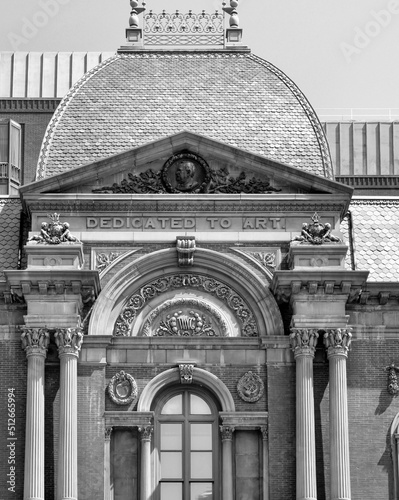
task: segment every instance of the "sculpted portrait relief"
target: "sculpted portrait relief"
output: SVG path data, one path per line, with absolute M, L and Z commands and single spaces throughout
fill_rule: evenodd
M 205 187 L 209 184 L 211 176 L 209 167 L 205 161 L 197 155 L 188 152 L 172 156 L 164 165 L 162 173 L 162 178 L 167 191 L 173 193 L 198 193 L 203 192 Z

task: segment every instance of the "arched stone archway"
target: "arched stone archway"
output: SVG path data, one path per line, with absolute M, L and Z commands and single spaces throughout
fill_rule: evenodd
M 202 369 L 193 367 L 193 382 L 206 388 L 214 394 L 221 406 L 223 412 L 235 412 L 235 404 L 230 392 L 226 386 L 221 380 L 211 373 Z M 179 368 L 173 368 L 163 372 L 151 380 L 144 389 L 139 400 L 137 408 L 137 412 L 150 412 L 152 404 L 157 395 L 171 384 L 180 382 L 180 377 Z
M 240 261 L 229 255 L 207 249 L 196 249 L 194 266 L 182 269 L 178 267 L 176 252 L 173 248 L 154 252 L 141 257 L 134 262 L 128 264 L 113 276 L 102 291 L 93 309 L 89 329 L 89 335 L 114 335 L 115 326 L 119 316 L 131 297 L 136 293 L 157 280 L 169 276 L 203 276 L 216 280 L 230 288 L 239 297 L 246 303 L 253 314 L 258 330 L 258 336 L 283 334 L 283 322 L 277 305 L 268 285 L 267 278 L 263 279 L 250 268 Z

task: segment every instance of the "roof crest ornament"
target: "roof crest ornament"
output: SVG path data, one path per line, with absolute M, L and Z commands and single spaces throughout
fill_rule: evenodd
M 169 13 L 164 10 L 160 13 L 156 13 L 152 10 L 146 11 L 146 2 L 142 3 L 143 7 L 138 7 L 138 0 L 130 0 L 131 10 L 129 21 L 129 27 L 126 31 L 127 42 L 133 47 L 142 47 L 144 38 L 145 46 L 164 47 L 192 46 L 207 47 L 222 47 L 239 45 L 242 38 L 242 31 L 239 27 L 239 21 L 237 9 L 239 0 L 230 0 L 230 7 L 225 7 L 227 2 L 223 1 L 221 10 L 216 9 L 213 13 L 207 13 L 204 9 L 199 13 L 194 13 L 191 9 L 187 12 L 176 11 Z M 225 13 L 230 14 L 229 23 L 225 30 Z M 143 30 L 139 25 L 139 16 L 143 12 Z
M 320 245 L 324 243 L 339 243 L 343 241 L 339 237 L 335 236 L 331 233 L 332 228 L 330 223 L 322 224 L 319 220 L 319 216 L 316 211 L 311 218 L 313 224 L 305 223 L 302 224 L 302 228 L 301 235 L 297 236 L 292 240 L 293 242 L 298 241 L 302 244 Z

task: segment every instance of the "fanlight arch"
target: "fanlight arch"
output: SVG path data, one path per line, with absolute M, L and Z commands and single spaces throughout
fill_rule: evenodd
M 193 382 L 197 385 L 203 386 L 213 393 L 219 402 L 223 412 L 235 412 L 235 404 L 230 392 L 225 384 L 217 377 L 208 371 L 195 367 L 193 369 Z M 145 387 L 140 397 L 137 408 L 137 412 L 147 412 L 151 411 L 152 404 L 157 395 L 170 385 L 180 383 L 180 375 L 179 368 L 173 368 L 163 372 L 152 379 Z
M 208 249 L 196 249 L 194 262 L 194 266 L 187 268 L 178 268 L 176 249 L 164 249 L 146 255 L 128 264 L 113 276 L 103 289 L 94 306 L 89 326 L 89 335 L 113 335 L 118 318 L 131 297 L 148 284 L 167 276 L 202 276 L 212 279 L 229 287 L 248 305 L 253 314 L 254 320 L 257 326 L 259 336 L 272 335 L 282 335 L 284 331 L 282 319 L 276 302 L 271 292 L 266 278 L 262 279 L 250 268 L 230 255 L 224 254 Z

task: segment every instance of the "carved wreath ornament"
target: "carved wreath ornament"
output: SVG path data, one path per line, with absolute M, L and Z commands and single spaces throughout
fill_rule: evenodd
M 124 372 L 125 371 L 121 371 L 113 376 L 108 385 L 108 391 L 111 398 L 113 402 L 119 405 L 127 405 L 133 402 L 136 402 L 138 395 L 138 391 L 137 384 L 135 380 L 131 375 Z
M 238 382 L 237 387 L 238 395 L 243 401 L 253 403 L 258 401 L 262 397 L 264 390 L 264 384 L 260 377 L 256 374 L 251 371 L 249 371 L 242 376 Z

